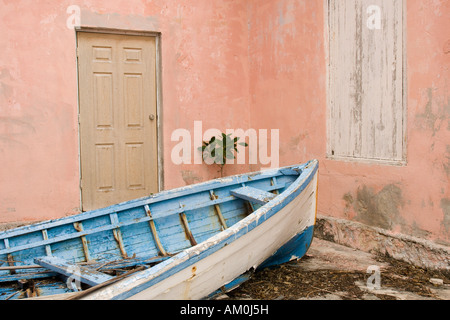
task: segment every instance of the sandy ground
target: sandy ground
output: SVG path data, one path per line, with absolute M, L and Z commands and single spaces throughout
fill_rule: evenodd
M 389 300 L 450 300 L 450 274 L 445 272 L 426 270 L 395 260 L 384 257 L 380 257 L 320 239 L 315 238 L 306 256 L 298 261 L 293 261 L 272 269 L 265 269 L 254 274 L 251 279 L 232 291 L 216 298 L 218 299 L 245 300 Z

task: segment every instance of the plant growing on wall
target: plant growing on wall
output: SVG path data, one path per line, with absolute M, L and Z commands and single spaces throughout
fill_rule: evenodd
M 249 145 L 243 141 L 238 143 L 239 137 L 231 138 L 231 134 L 226 135 L 225 133 L 221 133 L 220 137 L 213 136 L 209 141 L 203 141 L 203 146 L 198 148 L 202 153 L 205 163 L 210 164 L 217 164 L 220 168 L 220 174 L 223 178 L 223 171 L 224 167 L 228 160 L 232 160 L 235 159 L 235 152 L 239 152 L 237 146 L 240 145 L 246 147 Z

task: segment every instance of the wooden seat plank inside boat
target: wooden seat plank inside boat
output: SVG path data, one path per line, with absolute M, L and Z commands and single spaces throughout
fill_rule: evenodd
M 104 282 L 108 281 L 114 277 L 88 267 L 76 265 L 69 262 L 63 259 L 51 256 L 43 257 L 35 258 L 34 262 L 46 268 L 68 277 L 74 275 L 83 283 L 85 283 L 91 286 L 94 286 Z
M 231 194 L 239 198 L 260 204 L 264 204 L 275 198 L 276 196 L 275 194 L 251 187 L 246 186 L 237 189 L 231 190 Z

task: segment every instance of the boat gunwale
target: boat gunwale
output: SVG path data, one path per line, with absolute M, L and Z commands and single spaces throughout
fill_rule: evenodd
M 185 196 L 192 194 L 230 186 L 235 184 L 244 183 L 266 179 L 268 177 L 274 177 L 283 176 L 282 169 L 301 169 L 310 162 L 299 165 L 294 165 L 263 171 L 258 171 L 250 173 L 236 175 L 212 180 L 168 190 L 165 190 L 153 195 L 127 201 L 117 204 L 102 208 L 79 213 L 71 216 L 47 220 L 7 230 L 0 232 L 0 241 L 6 239 L 24 235 L 28 233 L 36 232 L 85 220 L 108 215 L 129 209 L 154 203 Z M 218 203 L 222 202 L 218 199 L 209 201 L 212 205 L 215 200 Z M 154 220 L 160 218 L 157 214 L 152 219 Z M 0 250 L 0 254 L 5 254 L 1 252 L 7 248 Z M 240 177 L 245 178 L 239 182 Z
M 117 286 L 121 286 L 125 287 L 133 282 L 145 279 L 146 281 L 136 285 L 126 291 L 113 295 L 112 300 L 120 300 L 128 298 L 142 291 L 188 267 L 207 256 L 215 252 L 246 234 L 267 220 L 283 208 L 307 187 L 316 175 L 318 168 L 318 160 L 309 160 L 306 164 L 284 167 L 285 168 L 298 168 L 302 170 L 296 180 L 281 193 L 276 197 L 250 214 L 246 217 L 227 229 L 196 245 L 183 250 L 170 258 L 148 269 L 139 272 L 114 284 L 102 289 L 108 291 L 112 287 Z M 313 167 L 308 171 L 303 169 L 310 169 L 311 164 Z M 92 295 L 97 294 L 94 291 Z M 279 168 L 280 171 L 284 168 Z

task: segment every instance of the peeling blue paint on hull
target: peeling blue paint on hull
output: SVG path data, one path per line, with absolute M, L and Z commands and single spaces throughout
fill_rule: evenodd
M 72 216 L 0 232 L 0 300 L 56 295 L 52 299 L 80 298 L 78 299 L 203 299 L 221 287 L 232 287 L 245 280 L 249 270 L 276 265 L 304 255 L 311 241 L 317 206 L 317 184 L 318 160 L 312 160 L 305 164 L 218 179 L 181 188 L 165 191 L 151 196 Z M 79 265 L 84 272 L 80 279 L 83 291 L 75 294 L 58 275 L 66 276 Z M 127 274 L 119 273 L 110 277 L 110 269 L 121 270 L 138 266 L 144 267 L 143 271 Z M 16 284 L 20 279 L 30 281 L 31 289 L 23 290 Z M 46 282 L 39 281 L 45 276 Z
M 250 279 L 254 272 L 258 272 L 266 268 L 276 267 L 282 264 L 293 260 L 300 259 L 306 254 L 312 242 L 314 229 L 314 226 L 311 226 L 295 236 L 279 249 L 269 258 L 260 265 L 254 270 L 249 271 L 241 275 L 232 281 L 226 284 L 218 290 L 215 291 L 206 298 L 211 299 L 217 296 L 237 288 L 246 281 Z
M 311 244 L 313 238 L 314 226 L 310 226 L 300 233 L 295 236 L 279 249 L 268 259 L 259 266 L 258 265 L 257 271 L 265 268 L 277 266 L 290 261 L 297 259 L 301 259 L 305 255 Z

